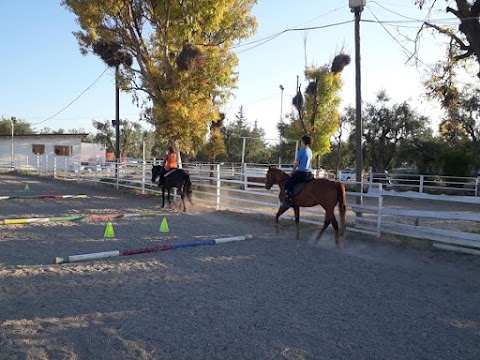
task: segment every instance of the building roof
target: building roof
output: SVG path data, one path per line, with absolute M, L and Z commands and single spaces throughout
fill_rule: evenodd
M 29 137 L 33 138 L 44 137 L 79 137 L 83 139 L 89 135 L 89 133 L 78 133 L 76 134 L 67 133 L 63 134 L 14 134 L 14 137 Z M 13 136 L 11 135 L 0 135 L 0 138 L 10 138 Z

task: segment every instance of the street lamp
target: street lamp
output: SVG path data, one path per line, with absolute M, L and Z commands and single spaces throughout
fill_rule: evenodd
M 363 189 L 363 171 L 362 138 L 363 130 L 361 112 L 361 81 L 360 58 L 360 16 L 366 4 L 366 0 L 349 0 L 349 6 L 355 15 L 355 48 L 356 82 L 356 166 L 357 192 L 362 193 Z M 361 196 L 357 198 L 357 203 L 361 204 L 363 200 Z
M 16 117 L 11 117 L 11 167 L 13 171 L 15 169 L 14 162 L 14 126 L 16 122 Z

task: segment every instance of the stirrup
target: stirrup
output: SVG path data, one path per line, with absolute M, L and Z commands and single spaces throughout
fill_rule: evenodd
M 293 207 L 293 203 L 292 199 L 288 198 L 286 198 L 284 202 L 282 204 L 283 207 L 289 207 L 287 208 Z

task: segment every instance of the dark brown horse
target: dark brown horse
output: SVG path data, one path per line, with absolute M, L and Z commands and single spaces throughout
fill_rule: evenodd
M 299 227 L 300 207 L 311 207 L 317 205 L 321 205 L 325 210 L 325 217 L 323 226 L 316 238 L 318 241 L 330 223 L 335 230 L 335 239 L 336 247 L 340 248 L 340 236 L 343 236 L 346 222 L 346 197 L 345 188 L 343 183 L 321 178 L 323 179 L 314 179 L 304 184 L 302 189 L 297 193 L 298 185 L 295 186 L 293 201 L 294 205 L 295 220 L 297 231 L 297 241 L 299 238 Z M 266 179 L 266 189 L 270 189 L 276 183 L 280 188 L 279 197 L 281 204 L 285 199 L 285 182 L 290 176 L 280 169 L 270 166 L 267 172 Z M 279 217 L 289 208 L 284 206 L 280 205 L 276 217 L 276 224 L 277 234 L 279 231 Z M 341 224 L 340 230 L 334 214 L 334 209 L 337 204 L 339 205 Z
M 165 188 L 167 191 L 167 199 L 171 205 L 170 196 L 170 192 L 172 188 L 177 188 L 180 193 L 183 206 L 183 211 L 186 212 L 185 195 L 192 206 L 193 205 L 192 196 L 192 185 L 189 174 L 183 169 L 173 169 L 166 173 L 164 179 L 164 183 L 161 187 L 162 191 L 162 209 L 165 205 Z M 152 178 L 151 180 L 153 184 L 159 176 L 161 171 L 162 167 L 161 165 L 153 165 L 152 170 Z

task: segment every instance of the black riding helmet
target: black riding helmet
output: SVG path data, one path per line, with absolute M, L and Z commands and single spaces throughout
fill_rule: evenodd
M 302 136 L 301 140 L 303 141 L 305 145 L 310 145 L 312 141 L 311 137 L 307 135 L 303 135 L 305 136 Z

